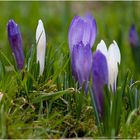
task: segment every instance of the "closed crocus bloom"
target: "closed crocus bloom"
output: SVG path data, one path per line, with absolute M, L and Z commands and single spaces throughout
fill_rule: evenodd
M 108 51 L 109 55 L 108 63 L 109 75 L 109 85 L 111 85 L 113 91 L 116 91 L 116 85 L 118 73 L 118 66 L 120 63 L 120 51 L 118 46 L 116 42 L 114 40 L 113 42 L 109 47 Z
M 69 41 L 69 46 L 71 54 L 72 54 L 72 52 L 74 45 L 78 44 L 82 41 L 85 47 L 88 43 L 92 49 L 92 47 L 96 38 L 97 30 L 96 21 L 92 16 L 88 14 L 89 15 L 84 16 L 86 17 L 75 16 L 74 19 L 73 19 L 69 29 L 68 39 Z
M 3 93 L 0 92 L 0 101 L 1 101 L 3 97 Z
M 134 24 L 132 25 L 131 25 L 129 33 L 129 42 L 132 47 L 138 47 L 139 43 L 138 33 L 137 32 Z
M 43 24 L 41 20 L 40 21 L 39 19 L 38 24 L 36 31 L 36 36 L 37 50 L 37 62 L 39 62 L 40 66 L 40 75 L 42 75 L 44 70 L 45 60 L 46 45 L 46 37 L 45 30 Z
M 13 21 L 15 20 L 9 20 L 7 27 L 8 33 L 8 37 L 11 48 L 16 60 L 17 66 L 20 71 L 23 67 L 24 65 L 24 54 L 22 44 L 22 39 L 20 31 L 18 25 Z
M 133 55 L 134 61 L 136 65 L 136 69 L 137 67 L 139 71 L 140 67 L 140 46 L 139 37 L 134 24 L 132 25 L 131 25 L 129 33 L 129 42 L 131 46 L 131 50 Z
M 90 76 L 91 69 L 92 65 L 92 51 L 90 46 L 88 43 L 85 47 L 84 45 L 81 41 L 79 44 L 75 45 L 74 44 L 72 55 L 72 67 L 73 75 L 75 78 L 75 79 L 79 81 L 80 86 L 82 86 L 82 85 L 85 81 L 85 91 L 87 94 L 88 88 L 88 83 Z
M 84 85 L 82 84 L 84 83 L 85 92 L 87 93 L 88 89 L 88 82 L 90 78 L 90 74 L 92 65 L 92 51 L 91 49 L 93 45 L 96 38 L 97 30 L 96 22 L 94 18 L 89 14 L 84 17 L 76 16 L 75 16 L 70 26 L 68 35 L 69 47 L 71 56 L 72 66 L 72 72 L 75 79 L 75 80 L 79 82 L 80 86 Z
M 98 51 L 99 49 L 106 58 L 108 66 L 108 86 L 110 90 L 110 85 L 112 89 L 115 93 L 116 89 L 116 84 L 118 73 L 118 64 L 120 64 L 121 59 L 120 52 L 119 48 L 116 42 L 114 40 L 113 43 L 109 46 L 108 51 L 106 45 L 102 39 L 101 42 L 98 44 L 97 49 Z
M 107 60 L 104 54 L 99 50 L 97 50 L 94 54 L 93 58 L 92 71 L 92 83 L 94 94 L 96 105 L 98 112 L 100 115 L 101 118 L 103 115 L 104 105 L 104 101 L 103 94 L 105 85 L 109 84 L 108 83 L 108 69 Z

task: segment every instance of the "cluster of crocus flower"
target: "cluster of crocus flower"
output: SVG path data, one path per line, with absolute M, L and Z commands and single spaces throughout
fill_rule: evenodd
M 97 46 L 96 52 L 95 52 L 93 56 L 92 51 L 92 49 L 91 49 L 95 41 L 97 33 L 97 27 L 95 19 L 90 15 L 88 15 L 83 18 L 84 17 L 77 16 L 73 19 L 69 29 L 69 36 L 68 34 L 70 52 L 72 65 L 72 72 L 75 80 L 79 82 L 80 86 L 84 85 L 86 95 L 88 91 L 88 83 L 90 79 L 91 73 L 92 75 L 92 86 L 96 104 L 98 111 L 101 116 L 103 115 L 103 106 L 104 102 L 103 95 L 105 85 L 107 85 L 109 90 L 112 90 L 114 93 L 116 90 L 116 86 L 118 71 L 118 64 L 120 64 L 120 51 L 118 46 L 116 42 L 115 41 L 110 45 L 108 49 L 107 49 L 106 45 L 102 39 L 101 41 Z
M 102 39 L 101 41 L 97 46 L 96 52 L 92 55 L 92 48 L 96 38 L 97 33 L 97 29 L 96 20 L 89 14 L 88 13 L 85 17 L 75 16 L 70 26 L 69 31 L 68 37 L 69 41 L 69 46 L 71 58 L 72 66 L 72 73 L 74 77 L 75 80 L 78 81 L 81 87 L 84 86 L 84 88 L 86 95 L 88 92 L 88 88 L 91 75 L 92 77 L 92 86 L 96 104 L 98 111 L 102 117 L 103 113 L 103 108 L 104 100 L 103 98 L 104 86 L 107 85 L 109 90 L 116 91 L 116 86 L 118 71 L 118 64 L 120 64 L 120 51 L 118 46 L 116 42 L 115 41 L 110 45 L 108 49 L 107 48 L 105 43 Z M 14 54 L 16 60 L 17 66 L 19 70 L 22 70 L 24 66 L 24 56 L 22 44 L 22 39 L 20 31 L 18 26 L 13 20 L 9 20 L 7 27 L 8 31 L 8 36 L 11 48 Z M 44 70 L 45 61 L 46 43 L 46 39 L 45 30 L 43 24 L 41 20 L 40 21 L 39 19 L 38 24 L 36 31 L 37 56 L 37 64 L 39 61 L 40 71 L 40 75 L 42 75 Z
M 9 41 L 13 54 L 14 54 L 17 65 L 17 68 L 20 70 L 22 70 L 24 66 L 24 55 L 22 42 L 22 38 L 20 30 L 18 26 L 14 21 L 15 20 L 9 20 L 8 24 L 7 25 L 8 37 Z M 39 61 L 40 69 L 40 75 L 42 75 L 44 70 L 45 60 L 46 44 L 46 39 L 45 30 L 43 24 L 41 20 L 40 21 L 39 19 L 38 24 L 36 31 L 36 36 L 37 52 L 37 64 Z

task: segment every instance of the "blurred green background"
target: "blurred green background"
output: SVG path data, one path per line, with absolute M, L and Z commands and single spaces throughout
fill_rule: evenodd
M 20 27 L 22 33 L 24 49 L 30 48 L 35 41 L 35 35 L 38 19 L 42 19 L 44 24 L 47 36 L 47 44 L 51 43 L 53 46 L 60 47 L 64 53 L 68 50 L 68 41 L 67 39 L 69 26 L 73 17 L 76 15 L 83 15 L 88 12 L 91 12 L 95 18 L 97 22 L 98 32 L 96 41 L 93 48 L 94 50 L 101 39 L 105 40 L 106 44 L 109 45 L 115 39 L 118 44 L 121 51 L 122 60 L 121 65 L 122 69 L 122 73 L 126 71 L 127 68 L 129 68 L 133 71 L 135 68 L 134 64 L 132 60 L 131 51 L 130 46 L 128 40 L 128 35 L 130 26 L 133 22 L 135 24 L 137 29 L 140 30 L 139 26 L 140 18 L 139 14 L 140 2 L 87 2 L 89 1 L 81 2 L 62 2 L 58 1 L 50 2 L 22 2 L 18 1 L 14 2 L 6 2 L 2 1 L 4 2 L 0 2 L 0 10 L 1 8 L 0 17 L 0 48 L 4 50 L 4 51 L 12 61 L 12 57 L 7 35 L 6 25 L 7 25 L 9 19 L 14 19 Z M 64 43 L 66 45 L 59 45 Z

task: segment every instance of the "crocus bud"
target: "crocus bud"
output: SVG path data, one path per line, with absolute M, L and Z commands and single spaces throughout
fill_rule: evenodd
M 88 43 L 85 47 L 84 45 L 81 41 L 79 44 L 75 45 L 74 45 L 72 53 L 72 69 L 73 75 L 78 82 L 79 82 L 80 86 L 82 86 L 85 81 L 85 91 L 87 94 L 88 88 L 88 82 L 90 78 L 90 74 L 92 65 L 92 51 L 90 46 Z
M 140 67 L 140 47 L 138 33 L 137 32 L 134 24 L 132 24 L 130 28 L 129 35 L 129 42 L 131 46 L 131 50 L 133 55 L 134 61 L 136 65 L 136 67 L 139 71 Z
M 90 15 L 86 15 L 85 17 L 75 16 L 71 23 L 69 30 L 68 37 L 69 42 L 69 46 L 71 54 L 72 54 L 72 52 L 74 45 L 78 44 L 82 41 L 85 47 L 88 43 L 92 49 L 92 47 L 96 38 L 97 31 L 96 20 Z
M 137 32 L 134 24 L 132 25 L 131 25 L 129 33 L 129 42 L 132 47 L 138 47 L 139 43 L 138 33 Z
M 1 101 L 3 97 L 3 93 L 1 91 L 0 93 L 0 101 Z
M 104 104 L 104 99 L 103 94 L 105 85 L 109 84 L 108 83 L 108 69 L 107 60 L 104 54 L 99 50 L 97 50 L 94 54 L 93 58 L 92 71 L 92 85 L 94 93 L 95 100 L 96 104 L 97 110 L 101 118 L 103 116 Z
M 15 20 L 9 20 L 7 27 L 8 33 L 9 42 L 13 53 L 15 57 L 18 69 L 21 70 L 23 68 L 24 64 L 24 54 L 22 44 L 22 39 L 20 31 L 18 25 L 13 21 Z
M 113 42 L 109 47 L 108 51 L 106 45 L 103 40 L 101 40 L 101 41 L 98 45 L 96 50 L 101 50 L 99 51 L 103 53 L 106 58 L 108 66 L 108 86 L 110 90 L 110 85 L 112 89 L 115 93 L 116 89 L 116 84 L 118 73 L 118 64 L 120 64 L 121 59 L 120 52 L 119 48 L 116 42 L 114 40 Z
M 44 70 L 45 60 L 46 45 L 46 37 L 45 30 L 43 24 L 44 23 L 40 20 L 39 19 L 38 24 L 36 31 L 36 36 L 37 50 L 37 64 L 39 61 L 40 67 L 40 75 L 42 75 Z

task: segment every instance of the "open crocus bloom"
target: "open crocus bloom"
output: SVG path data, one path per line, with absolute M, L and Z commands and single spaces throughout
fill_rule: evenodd
M 9 20 L 9 21 L 7 25 L 8 37 L 11 48 L 16 60 L 17 66 L 18 69 L 21 70 L 22 70 L 22 69 L 24 66 L 24 55 L 22 43 L 22 39 L 20 30 L 18 26 L 14 21 L 15 20 Z
M 74 45 L 78 44 L 82 41 L 85 47 L 88 43 L 92 49 L 92 47 L 95 41 L 97 32 L 97 28 L 96 21 L 92 16 L 93 15 L 87 14 L 85 17 L 75 16 L 71 23 L 69 30 L 68 37 L 69 42 L 69 46 L 71 54 L 72 54 L 72 52 Z
M 116 42 L 114 40 L 113 43 L 109 46 L 108 51 L 105 43 L 102 39 L 101 41 L 98 45 L 96 50 L 98 50 L 102 53 L 103 53 L 106 58 L 108 67 L 108 86 L 109 90 L 111 85 L 112 90 L 115 91 L 116 89 L 116 84 L 118 72 L 118 64 L 120 64 L 121 59 L 120 52 L 119 48 Z
M 36 31 L 36 36 L 37 50 L 37 62 L 39 62 L 40 66 L 40 75 L 42 75 L 44 70 L 45 60 L 46 45 L 46 39 L 45 30 L 43 24 L 44 23 L 40 20 L 39 19 L 38 24 Z

